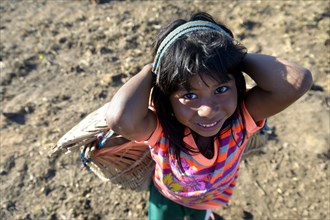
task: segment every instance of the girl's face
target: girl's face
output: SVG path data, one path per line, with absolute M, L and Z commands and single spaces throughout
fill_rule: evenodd
M 231 80 L 225 83 L 220 83 L 213 79 L 207 76 L 203 76 L 203 80 L 198 76 L 193 76 L 190 81 L 191 88 L 189 92 L 183 87 L 180 88 L 170 96 L 170 99 L 175 116 L 178 121 L 191 129 L 203 137 L 210 137 L 216 135 L 220 130 L 225 121 L 235 112 L 237 105 L 237 91 L 234 77 L 231 76 Z

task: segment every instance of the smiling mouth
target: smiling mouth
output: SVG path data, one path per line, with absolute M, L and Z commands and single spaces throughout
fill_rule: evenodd
M 204 128 L 208 128 L 213 127 L 218 124 L 218 120 L 217 122 L 215 122 L 207 124 L 202 123 L 198 123 L 198 125 L 204 127 Z

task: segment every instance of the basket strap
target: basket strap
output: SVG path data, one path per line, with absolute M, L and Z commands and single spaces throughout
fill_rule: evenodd
M 108 139 L 115 133 L 114 131 L 110 129 L 102 138 L 101 141 L 98 142 L 98 147 L 100 148 L 104 147 L 105 144 Z

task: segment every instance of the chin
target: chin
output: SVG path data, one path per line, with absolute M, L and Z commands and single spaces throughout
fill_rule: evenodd
M 218 130 L 206 132 L 199 131 L 193 130 L 199 135 L 205 137 L 212 137 L 216 135 L 220 132 L 220 129 Z

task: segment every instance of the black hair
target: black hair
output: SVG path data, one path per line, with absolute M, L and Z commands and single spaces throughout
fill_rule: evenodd
M 209 21 L 218 25 L 227 33 L 227 35 L 216 30 L 196 31 L 186 34 L 178 38 L 167 50 L 160 62 L 160 70 L 155 80 L 156 80 L 152 93 L 151 100 L 154 106 L 157 115 L 165 135 L 170 140 L 169 150 L 179 162 L 179 167 L 183 170 L 180 158 L 180 152 L 195 152 L 192 148 L 183 142 L 185 127 L 173 115 L 173 111 L 169 96 L 178 89 L 181 85 L 189 91 L 191 77 L 197 75 L 202 79 L 206 74 L 222 84 L 231 80 L 230 75 L 235 78 L 237 93 L 237 108 L 234 114 L 225 121 L 223 128 L 231 124 L 238 114 L 238 112 L 243 113 L 240 104 L 244 97 L 246 89 L 245 80 L 242 71 L 242 61 L 246 53 L 246 48 L 234 39 L 233 33 L 227 27 L 220 23 L 216 23 L 210 15 L 204 12 L 200 12 L 193 15 L 189 21 L 198 20 L 202 20 Z M 188 21 L 180 19 L 172 22 L 165 28 L 161 30 L 154 44 L 154 57 L 158 48 L 166 36 L 177 27 Z M 244 127 L 244 137 L 246 132 Z M 245 124 L 243 117 L 243 125 Z

